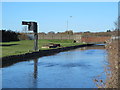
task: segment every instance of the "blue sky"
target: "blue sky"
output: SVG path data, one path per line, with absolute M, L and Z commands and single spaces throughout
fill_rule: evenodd
M 21 31 L 23 26 L 21 24 L 22 21 L 37 21 L 39 26 L 39 32 L 46 32 L 46 33 L 50 31 L 58 32 L 62 32 L 66 31 L 67 27 L 67 19 L 68 21 L 68 29 L 72 29 L 75 32 L 82 32 L 86 31 L 97 32 L 106 31 L 106 30 L 114 28 L 114 21 L 118 20 L 117 19 L 118 13 L 118 3 L 116 2 L 3 2 L 2 5 L 2 28 L 0 28 L 1 29 L 10 29 L 16 31 Z M 69 17 L 72 16 L 71 18 Z

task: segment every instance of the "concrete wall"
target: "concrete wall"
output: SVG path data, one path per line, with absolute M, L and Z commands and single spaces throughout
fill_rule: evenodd
M 39 39 L 74 39 L 74 35 L 58 35 L 60 34 L 51 35 L 45 34 L 47 35 L 40 35 L 39 33 L 38 38 Z
M 108 36 L 93 36 L 89 37 L 82 37 L 81 40 L 82 42 L 91 43 L 96 43 L 109 41 L 108 40 L 112 37 Z
M 73 39 L 77 41 L 78 42 L 83 42 L 90 43 L 94 43 L 95 41 L 95 43 L 99 42 L 97 43 L 101 42 L 105 42 L 111 38 L 111 36 L 89 36 L 75 35 L 76 34 L 72 35 L 63 35 L 55 34 L 51 35 L 45 34 L 47 35 L 39 35 L 41 34 L 38 35 L 39 39 Z

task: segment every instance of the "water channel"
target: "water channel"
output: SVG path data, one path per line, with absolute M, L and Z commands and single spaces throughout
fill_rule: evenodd
M 5 88 L 97 88 L 96 85 L 93 80 L 96 76 L 101 75 L 101 77 L 104 81 L 106 79 L 106 75 L 104 73 L 104 68 L 107 62 L 107 52 L 104 48 L 104 46 L 89 46 L 91 47 L 86 47 L 80 48 L 73 50 L 62 52 L 58 53 L 54 55 L 41 57 L 36 59 L 32 59 L 29 61 L 20 62 L 7 67 L 2 68 L 2 87 Z

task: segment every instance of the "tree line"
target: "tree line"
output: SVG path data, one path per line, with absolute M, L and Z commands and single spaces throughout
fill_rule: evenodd
M 71 30 L 68 30 L 64 32 L 59 32 L 55 33 L 54 31 L 51 31 L 47 33 L 43 32 L 38 33 L 40 37 L 41 36 L 47 36 L 45 35 L 49 36 L 53 35 L 51 36 L 58 36 L 56 35 L 60 36 L 60 35 L 64 36 L 69 35 L 70 36 L 75 35 L 90 36 L 111 36 L 113 33 L 114 32 L 109 30 L 106 32 L 99 32 L 93 33 L 89 31 L 83 32 L 76 32 L 76 33 Z M 23 33 L 15 32 L 11 30 L 0 30 L 0 35 L 2 35 L 2 39 L 0 39 L 0 42 L 7 42 L 12 41 L 27 40 L 32 40 L 30 38 L 30 34 L 32 34 L 34 37 L 33 33 L 25 33 L 26 32 Z
M 0 30 L 0 34 L 1 38 L 0 37 L 0 42 L 6 42 L 15 41 L 19 41 L 18 35 L 19 34 L 15 32 L 10 30 Z

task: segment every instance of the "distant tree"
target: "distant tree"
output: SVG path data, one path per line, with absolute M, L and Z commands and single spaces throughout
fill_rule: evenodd
M 54 31 L 50 31 L 50 32 L 47 33 L 49 34 L 55 34 L 55 32 Z
M 85 33 L 90 33 L 90 31 L 86 31 Z
M 60 34 L 60 32 L 57 32 L 57 34 Z
M 107 32 L 111 32 L 111 30 L 107 30 Z
M 67 30 L 69 31 L 65 31 L 64 33 L 69 35 L 73 35 L 73 31 L 71 30 Z
M 46 35 L 46 33 L 44 32 L 42 32 L 39 34 Z

